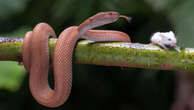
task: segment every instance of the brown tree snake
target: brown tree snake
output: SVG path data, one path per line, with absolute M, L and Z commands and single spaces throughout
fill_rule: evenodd
M 86 39 L 94 41 L 116 41 L 131 42 L 130 37 L 126 34 L 122 32 L 117 31 L 97 30 L 90 30 L 90 29 L 107 24 L 114 22 L 121 17 L 128 19 L 128 17 L 121 15 L 116 12 L 100 12 L 84 21 L 83 23 L 78 26 L 72 26 L 64 30 L 59 36 L 56 42 L 56 45 L 54 51 L 53 65 L 54 71 L 54 89 L 51 89 L 48 82 L 49 60 L 49 49 L 48 40 L 50 36 L 57 37 L 54 31 L 48 24 L 44 23 L 38 23 L 32 31 L 26 33 L 24 40 L 23 49 L 22 48 L 23 62 L 24 66 L 29 73 L 29 84 L 32 95 L 37 101 L 39 103 L 45 106 L 50 107 L 57 107 L 63 104 L 68 98 L 71 90 L 72 82 L 72 57 L 74 48 L 78 39 Z

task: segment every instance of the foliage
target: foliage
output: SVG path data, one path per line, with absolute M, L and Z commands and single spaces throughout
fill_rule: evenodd
M 17 62 L 13 62 L 3 61 L 1 62 L 0 63 L 0 71 L 1 69 L 0 76 L 0 88 L 8 89 L 9 90 L 14 91 L 18 90 L 19 86 L 20 87 L 22 80 L 23 82 L 24 74 L 24 68 L 20 66 L 16 66 L 17 64 Z

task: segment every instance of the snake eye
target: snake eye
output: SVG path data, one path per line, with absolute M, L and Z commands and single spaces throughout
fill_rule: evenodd
M 171 41 L 170 37 L 168 40 L 169 41 Z

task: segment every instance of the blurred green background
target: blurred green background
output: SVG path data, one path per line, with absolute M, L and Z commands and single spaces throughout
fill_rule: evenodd
M 74 25 L 78 25 L 87 18 L 101 11 L 116 11 L 124 15 L 130 16 L 134 19 L 129 23 L 122 19 L 114 23 L 97 28 L 99 29 L 116 30 L 125 32 L 131 36 L 132 42 L 149 43 L 150 36 L 157 31 L 168 31 L 172 30 L 176 33 L 178 40 L 178 45 L 185 47 L 194 47 L 192 43 L 194 40 L 194 30 L 194 13 L 192 12 L 194 9 L 194 0 L 49 0 L 0 0 L 0 35 L 4 36 L 23 37 L 25 33 L 33 28 L 38 22 L 46 22 L 52 26 L 58 35 L 61 31 L 70 26 Z M 105 110 L 109 109 L 118 110 L 168 110 L 171 106 L 174 100 L 174 92 L 175 76 L 173 71 L 167 71 L 117 67 L 108 67 L 89 65 L 73 64 L 73 86 L 71 95 L 67 103 L 58 108 L 52 110 Z M 28 75 L 22 66 L 18 66 L 16 62 L 0 62 L 0 110 L 48 110 L 50 109 L 39 105 L 32 97 L 28 85 Z

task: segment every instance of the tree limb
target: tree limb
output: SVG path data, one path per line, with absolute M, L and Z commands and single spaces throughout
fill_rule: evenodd
M 146 44 L 132 43 L 116 42 L 96 43 L 91 41 L 85 40 L 81 40 L 83 41 L 79 41 L 78 45 L 76 46 L 73 58 L 73 62 L 83 64 L 92 64 L 108 66 L 132 67 L 143 68 L 155 69 L 166 70 L 175 70 L 194 71 L 194 49 L 192 48 L 187 48 L 181 49 L 181 53 L 176 52 L 178 51 L 173 50 L 165 51 L 157 46 Z M 0 37 L 0 61 L 22 61 L 22 53 L 21 55 L 23 40 L 22 38 L 12 38 Z M 57 40 L 53 38 L 49 40 L 50 52 L 51 58 L 53 58 L 53 52 L 56 41 Z

